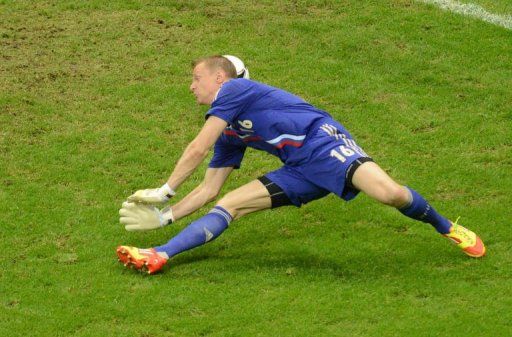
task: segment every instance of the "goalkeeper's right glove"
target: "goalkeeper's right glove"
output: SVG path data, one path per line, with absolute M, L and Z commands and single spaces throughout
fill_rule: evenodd
M 160 210 L 154 206 L 138 203 L 124 202 L 119 212 L 120 216 L 120 223 L 125 225 L 125 229 L 128 231 L 145 231 L 160 228 L 172 223 L 174 219 L 171 208 L 169 206 L 161 210 Z
M 166 182 L 162 187 L 153 189 L 149 189 L 139 190 L 134 193 L 126 199 L 130 202 L 138 202 L 148 204 L 160 204 L 166 202 L 177 193 L 173 190 Z

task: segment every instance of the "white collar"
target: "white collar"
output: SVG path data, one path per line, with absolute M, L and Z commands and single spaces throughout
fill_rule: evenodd
M 215 95 L 213 100 L 212 103 L 218 98 L 218 95 L 220 91 L 221 90 L 223 85 L 229 81 L 227 81 L 222 83 L 221 84 Z
M 222 87 L 222 85 L 217 91 L 212 102 L 212 103 L 217 100 L 218 95 Z

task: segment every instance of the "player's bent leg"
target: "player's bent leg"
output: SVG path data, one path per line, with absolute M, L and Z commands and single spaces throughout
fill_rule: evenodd
M 385 204 L 395 207 L 403 214 L 413 219 L 431 224 L 439 233 L 455 242 L 466 254 L 472 257 L 482 257 L 485 253 L 485 247 L 482 241 L 475 233 L 464 227 L 450 221 L 438 213 L 419 193 L 412 189 L 401 185 L 397 183 L 383 170 L 374 162 L 365 162 L 355 171 L 351 182 L 353 186 L 371 197 Z
M 169 258 L 187 250 L 203 245 L 213 240 L 223 233 L 233 219 L 238 218 L 246 214 L 271 207 L 271 197 L 266 187 L 260 181 L 255 180 L 229 193 L 219 201 L 217 205 L 207 214 L 199 219 L 193 222 L 165 244 L 160 246 L 148 249 L 140 249 L 135 247 L 123 246 L 118 247 L 117 254 L 120 261 L 126 266 L 145 272 L 152 274 L 158 271 L 165 265 Z
M 210 212 L 201 218 L 193 222 L 167 243 L 161 246 L 155 247 L 156 251 L 169 258 L 185 251 L 212 241 L 222 234 L 228 227 L 232 220 L 240 218 L 243 215 L 270 207 L 271 201 L 269 193 L 263 184 L 259 180 L 255 180 L 238 188 L 224 196 Z
M 120 262 L 129 267 L 152 274 L 160 270 L 167 262 L 172 257 L 182 252 L 204 244 L 213 240 L 221 234 L 228 226 L 232 219 L 231 215 L 222 207 L 216 206 L 209 213 L 193 222 L 165 244 L 157 247 L 146 249 L 140 249 L 136 247 L 122 246 L 118 247 L 117 254 Z
M 261 210 L 271 208 L 272 204 L 270 193 L 263 183 L 259 180 L 254 180 L 230 192 L 223 197 L 217 204 L 218 206 L 222 207 L 228 211 L 234 219 L 238 219 L 244 215 Z

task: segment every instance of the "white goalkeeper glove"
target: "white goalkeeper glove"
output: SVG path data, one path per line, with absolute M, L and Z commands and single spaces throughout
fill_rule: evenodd
M 130 202 L 137 202 L 147 204 L 161 204 L 166 202 L 177 193 L 173 190 L 166 182 L 162 187 L 153 189 L 138 190 L 133 194 L 126 199 Z
M 125 225 L 125 229 L 128 231 L 145 231 L 160 228 L 172 223 L 174 219 L 171 208 L 169 206 L 161 210 L 160 210 L 154 206 L 145 204 L 128 202 L 124 202 L 121 209 L 119 210 L 120 218 L 120 223 Z

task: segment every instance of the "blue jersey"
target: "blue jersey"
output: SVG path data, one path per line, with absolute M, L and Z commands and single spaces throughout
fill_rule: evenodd
M 317 128 L 321 125 L 332 120 L 330 115 L 306 102 L 302 99 L 283 90 L 250 80 L 244 79 L 233 79 L 223 84 L 206 115 L 219 117 L 228 123 L 228 127 L 218 139 L 214 148 L 214 155 L 210 163 L 209 167 L 239 167 L 246 147 L 262 150 L 279 157 L 282 162 L 288 165 L 295 165 L 308 160 L 311 154 L 304 146 Z
M 253 81 L 244 79 L 233 79 L 223 84 L 206 115 L 219 117 L 229 124 L 215 144 L 213 157 L 209 165 L 213 168 L 222 167 L 239 167 L 246 148 L 250 147 L 265 151 L 279 157 L 285 165 L 281 168 L 265 175 L 268 179 L 280 187 L 294 205 L 299 206 L 312 200 L 320 198 L 331 192 L 346 200 L 354 198 L 358 192 L 351 184 L 353 169 L 365 161 L 371 160 L 342 125 L 332 119 L 330 115 L 299 98 L 283 90 Z

